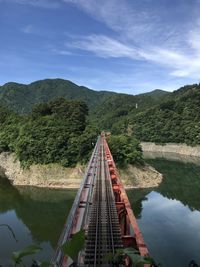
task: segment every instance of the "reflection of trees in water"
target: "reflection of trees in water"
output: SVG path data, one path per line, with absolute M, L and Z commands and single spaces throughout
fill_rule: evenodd
M 56 245 L 67 216 L 69 212 L 75 196 L 76 192 L 73 190 L 66 190 L 44 189 L 38 188 L 38 201 L 37 198 L 37 188 L 33 188 L 34 192 L 34 200 L 30 197 L 31 195 L 25 193 L 26 190 L 24 190 L 24 194 L 20 194 L 18 190 L 14 187 L 5 182 L 0 179 L 0 212 L 5 212 L 14 209 L 17 215 L 29 229 L 31 233 L 34 240 L 37 242 L 51 241 L 50 242 L 53 248 Z M 44 192 L 45 198 L 41 199 L 42 191 Z M 51 198 L 51 202 L 48 201 L 52 195 L 55 199 L 55 201 Z M 60 200 L 59 194 L 62 194 L 62 198 Z M 63 192 L 65 192 L 65 197 L 63 196 Z
M 158 159 L 162 159 L 172 161 L 178 161 L 182 163 L 192 163 L 200 166 L 200 157 L 190 156 L 180 154 L 176 153 L 162 152 L 143 152 L 144 158 L 145 156 L 146 161 L 148 161 L 148 159 L 153 159 L 157 160 Z
M 164 196 L 171 199 L 175 199 L 181 201 L 184 205 L 188 205 L 191 210 L 200 210 L 200 167 L 192 163 L 184 163 L 176 161 L 171 161 L 163 159 L 157 159 L 153 160 L 148 160 L 148 163 L 151 165 L 164 175 L 164 178 L 162 182 L 159 187 L 154 190 L 158 192 Z
M 7 180 L 3 179 L 0 179 L 0 212 L 5 212 L 14 209 L 17 215 L 31 231 L 33 239 L 39 242 L 50 241 L 53 248 L 56 244 L 67 216 L 69 212 L 75 196 L 76 191 L 72 190 L 62 190 L 34 188 L 29 187 L 29 188 L 22 187 L 18 190 L 9 184 Z M 142 202 L 146 200 L 146 196 L 153 190 L 160 193 L 167 198 L 174 199 L 181 201 L 184 205 L 188 205 L 191 210 L 200 210 L 200 166 L 190 163 L 184 163 L 175 161 L 171 161 L 163 159 L 152 159 L 147 162 L 154 167 L 165 176 L 159 187 L 155 188 L 127 190 L 129 199 L 133 208 L 134 213 L 137 218 L 141 218 L 142 208 Z
M 165 197 L 171 199 L 175 199 L 181 201 L 185 205 L 186 205 L 192 210 L 200 210 L 200 166 L 192 163 L 185 163 L 178 161 L 172 161 L 161 158 L 155 159 L 148 159 L 147 162 L 151 165 L 158 171 L 164 175 L 163 181 L 159 186 L 155 188 L 141 189 L 132 189 L 127 191 L 129 199 L 135 215 L 137 218 L 141 218 L 142 208 L 142 202 L 148 198 L 146 196 L 153 190 L 159 192 Z
M 13 209 L 15 204 L 17 203 L 21 203 L 22 198 L 21 197 L 16 189 L 16 188 L 13 187 L 8 180 L 0 177 L 0 212 L 2 213 Z
M 148 188 L 146 189 L 131 189 L 126 191 L 130 202 L 135 216 L 136 216 L 137 219 L 141 218 L 142 208 L 142 202 L 148 199 L 145 197 L 153 190 L 152 188 Z

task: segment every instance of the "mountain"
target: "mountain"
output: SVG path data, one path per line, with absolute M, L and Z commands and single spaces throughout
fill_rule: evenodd
M 96 125 L 100 129 L 108 130 L 116 134 L 125 133 L 132 133 L 142 141 L 148 141 L 160 143 L 172 142 L 185 143 L 192 145 L 200 144 L 200 84 L 188 85 L 181 88 L 171 93 L 158 89 L 147 93 L 136 95 L 121 94 L 113 92 L 99 91 L 95 91 L 82 86 L 78 86 L 70 81 L 59 79 L 48 79 L 37 81 L 27 85 L 15 83 L 8 83 L 0 87 L 0 105 L 7 107 L 19 113 L 27 113 L 32 111 L 33 106 L 40 103 L 44 103 L 57 98 L 63 97 L 69 100 L 81 100 L 85 101 L 89 108 L 89 118 L 90 124 Z M 2 114 L 7 114 L 7 111 L 2 111 Z
M 79 86 L 69 81 L 61 79 L 47 79 L 45 80 L 37 81 L 27 85 L 10 82 L 0 87 L 0 105 L 6 106 L 15 111 L 19 113 L 27 113 L 31 111 L 34 105 L 41 103 L 45 103 L 51 100 L 62 97 L 69 99 L 81 100 L 85 101 L 89 108 L 92 108 L 101 103 L 108 97 L 117 94 L 113 92 L 100 91 L 100 92 L 89 89 L 83 86 Z
M 196 84 L 192 85 L 188 85 L 181 88 L 168 95 L 158 104 L 137 114 L 129 116 L 129 125 L 131 125 L 132 130 L 135 134 L 140 140 L 161 143 L 174 142 L 181 143 L 185 143 L 191 145 L 195 145 L 200 144 L 200 84 Z
M 102 104 L 106 111 L 108 105 L 110 109 L 110 103 L 114 104 L 116 102 L 115 106 L 121 104 L 125 106 L 128 100 L 129 109 L 134 106 L 135 106 L 136 102 L 140 103 L 142 108 L 147 106 L 146 102 L 156 101 L 156 99 L 161 99 L 161 93 L 149 93 L 136 96 L 123 94 L 119 94 L 114 92 L 100 91 L 95 91 L 83 86 L 79 86 L 70 81 L 61 79 L 46 79 L 44 80 L 37 81 L 27 85 L 11 82 L 4 85 L 0 87 L 0 104 L 9 108 L 19 113 L 26 113 L 31 112 L 34 105 L 41 103 L 45 103 L 56 98 L 63 97 L 67 99 L 81 100 L 85 101 L 91 111 L 92 110 L 97 109 L 97 105 L 102 110 Z M 120 104 L 118 102 L 120 98 Z
M 161 99 L 167 96 L 167 95 L 171 95 L 169 94 L 171 93 L 160 89 L 155 89 L 155 90 L 148 92 L 144 94 L 140 94 L 140 96 L 142 95 L 151 96 L 153 98 L 159 100 L 157 99 Z
M 111 96 L 104 100 L 101 104 L 96 106 L 90 115 L 90 120 L 95 123 L 103 129 L 108 130 L 114 131 L 116 133 L 126 132 L 126 128 L 128 127 L 128 116 L 135 116 L 135 114 L 139 113 L 158 104 L 162 100 L 162 96 L 156 97 L 157 96 L 152 97 L 149 93 L 145 94 L 135 95 L 120 94 L 116 94 Z

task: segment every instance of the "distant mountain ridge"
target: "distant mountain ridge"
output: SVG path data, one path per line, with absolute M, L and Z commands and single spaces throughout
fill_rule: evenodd
M 51 100 L 62 97 L 69 100 L 83 100 L 89 106 L 89 115 L 88 120 L 90 125 L 96 126 L 100 130 L 108 130 L 115 134 L 124 134 L 135 135 L 139 140 L 160 143 L 174 142 L 179 143 L 185 143 L 191 145 L 195 145 L 200 144 L 200 84 L 187 85 L 171 93 L 158 89 L 145 93 L 137 95 L 131 95 L 119 93 L 103 91 L 95 91 L 83 86 L 79 86 L 69 81 L 61 79 L 45 79 L 47 80 L 37 81 L 27 85 L 15 83 L 8 83 L 0 87 L 0 107 L 4 106 L 18 113 L 24 114 L 29 113 L 36 104 L 45 103 Z M 2 107 L 2 114 L 8 113 Z
M 129 116 L 129 123 L 132 128 L 132 130 L 139 139 L 143 141 L 153 142 L 160 143 L 185 143 L 189 145 L 195 146 L 200 144 L 200 84 L 194 84 L 182 87 L 164 98 L 159 104 L 151 107 L 144 111 L 133 116 Z
M 139 95 L 146 95 L 150 96 L 155 99 L 159 99 L 164 97 L 170 94 L 170 92 L 159 89 L 155 89 L 155 90 L 142 94 Z
M 13 82 L 7 83 L 0 87 L 0 104 L 9 108 L 19 113 L 27 113 L 31 111 L 34 105 L 41 103 L 45 103 L 56 98 L 63 97 L 67 99 L 72 99 L 81 100 L 85 101 L 91 110 L 95 109 L 98 105 L 100 107 L 104 102 L 113 97 L 119 97 L 126 100 L 128 96 L 131 100 L 135 100 L 139 96 L 136 96 L 107 91 L 96 91 L 83 86 L 79 86 L 72 82 L 68 80 L 60 79 L 46 79 L 44 80 L 40 80 L 26 85 Z M 159 99 L 169 93 L 164 91 L 158 93 L 156 89 L 155 91 L 145 94 L 141 94 L 141 98 L 148 96 L 153 101 Z
M 63 97 L 67 99 L 76 99 L 85 101 L 89 107 L 93 107 L 98 103 L 102 101 L 107 97 L 116 94 L 111 92 L 100 92 L 94 91 L 83 86 L 79 86 L 75 84 L 70 81 L 61 79 L 47 79 L 45 80 L 37 81 L 27 85 L 10 82 L 0 87 L 0 104 L 8 107 L 17 112 L 22 113 L 26 113 L 31 111 L 33 106 L 40 103 L 45 103 L 56 98 Z

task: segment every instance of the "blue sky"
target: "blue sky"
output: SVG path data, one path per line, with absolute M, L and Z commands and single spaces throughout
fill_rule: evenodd
M 108 90 L 136 94 L 158 88 L 171 91 L 183 85 L 200 82 L 200 0 L 0 0 L 0 85 L 12 81 L 26 83 L 45 78 L 61 78 L 68 79 L 80 85 L 84 85 L 97 90 Z

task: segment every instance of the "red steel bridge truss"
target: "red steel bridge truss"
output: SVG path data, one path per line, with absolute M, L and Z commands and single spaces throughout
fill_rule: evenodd
M 106 256 L 111 254 L 115 255 L 117 249 L 123 248 L 132 247 L 138 250 L 138 254 L 144 256 L 148 255 L 148 251 L 134 215 L 129 201 L 115 164 L 111 153 L 104 135 L 101 135 L 98 139 L 80 187 L 77 194 L 64 228 L 59 240 L 57 248 L 51 262 L 51 267 L 57 267 L 78 266 L 82 267 L 99 266 L 131 266 L 130 259 L 126 256 L 123 264 L 114 263 Z M 69 257 L 63 255 L 61 247 L 66 241 L 71 239 L 73 235 L 82 229 L 84 229 L 86 236 L 84 249 L 79 253 L 77 266 Z M 146 263 L 145 267 L 151 266 Z

